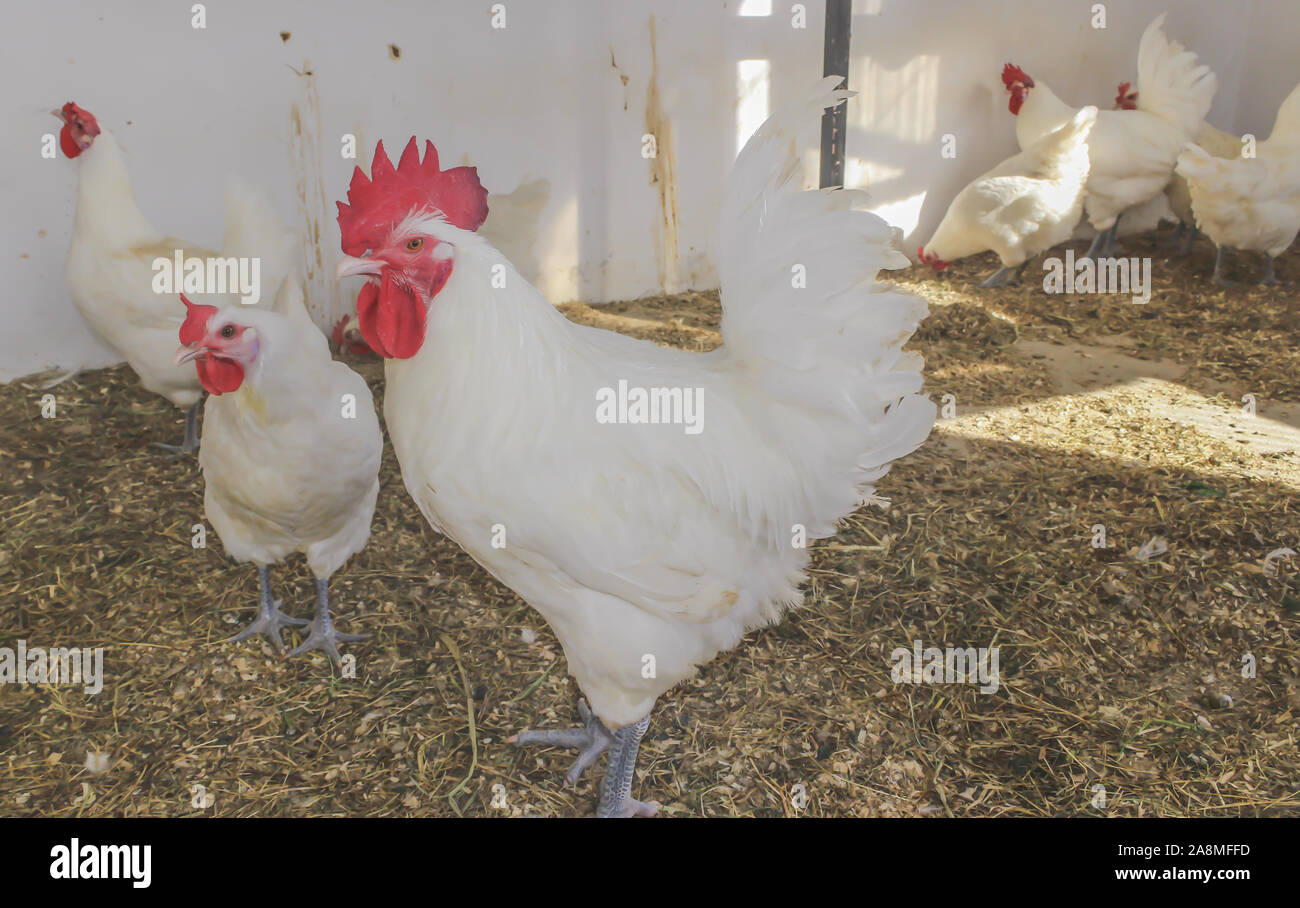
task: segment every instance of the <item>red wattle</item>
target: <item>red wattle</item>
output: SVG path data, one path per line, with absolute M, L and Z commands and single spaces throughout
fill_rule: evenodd
M 77 142 L 72 138 L 70 125 L 65 123 L 64 127 L 60 130 L 60 146 L 64 154 L 69 158 L 76 158 L 81 154 L 83 150 Z
M 427 313 L 422 299 L 412 289 L 394 279 L 392 269 L 384 268 L 380 284 L 368 283 L 361 290 L 357 303 L 359 326 L 366 341 L 375 352 L 386 358 L 407 359 L 417 354 L 424 341 Z
M 231 393 L 239 388 L 244 378 L 244 370 L 241 364 L 234 361 L 209 355 L 196 359 L 196 368 L 201 384 L 209 393 L 216 394 Z

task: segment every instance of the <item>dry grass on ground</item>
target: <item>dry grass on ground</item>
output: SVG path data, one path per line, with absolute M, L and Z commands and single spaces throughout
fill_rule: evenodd
M 914 268 L 901 282 L 931 299 L 934 313 L 919 335 L 934 395 L 953 394 L 957 412 L 881 486 L 892 507 L 862 509 L 817 550 L 806 607 L 717 659 L 661 700 L 642 752 L 638 791 L 673 815 L 796 815 L 796 786 L 807 791 L 806 815 L 1066 815 L 1095 813 L 1096 785 L 1106 787 L 1106 813 L 1124 815 L 1268 815 L 1300 813 L 1297 562 L 1264 561 L 1277 548 L 1300 548 L 1300 453 L 1292 444 L 1300 393 L 1292 288 L 1207 290 L 1207 248 L 1185 263 L 1166 262 L 1150 237 L 1129 240 L 1132 254 L 1155 254 L 1156 297 L 1144 307 L 1108 297 L 1046 297 L 1033 284 L 990 293 L 972 286 L 992 262 L 962 263 L 940 278 Z M 425 525 L 406 495 L 389 451 L 371 545 L 340 572 L 334 584 L 342 626 L 374 635 L 346 649 L 357 657 L 357 679 L 342 679 L 321 655 L 286 660 L 264 643 L 222 643 L 254 611 L 255 574 L 225 559 L 218 542 L 192 549 L 191 526 L 202 519 L 202 484 L 195 458 L 163 459 L 144 445 L 179 433 L 179 415 L 117 368 L 84 374 L 56 388 L 59 417 L 42 420 L 36 383 L 0 387 L 0 644 L 106 646 L 106 689 L 95 698 L 68 687 L 0 687 L 0 815 L 576 815 L 592 811 L 596 777 L 567 792 L 560 784 L 568 753 L 510 747 L 503 739 L 518 728 L 573 725 L 577 693 L 553 636 L 526 606 Z M 716 297 L 692 294 L 602 307 L 566 306 L 569 317 L 696 350 L 718 343 Z M 1000 646 L 1002 689 L 987 696 L 968 686 L 893 684 L 888 654 L 918 638 L 928 645 Z M 311 611 L 307 569 L 298 559 L 278 574 L 280 594 L 299 615 Z M 1136 550 L 1158 535 L 1169 551 L 1143 562 Z M 1248 420 L 1237 401 L 1255 393 L 1261 416 Z M 1109 548 L 1090 546 L 1093 525 L 1105 525 Z M 1300 279 L 1300 260 L 1281 262 L 1283 280 Z M 1256 678 L 1241 675 L 1246 654 L 1259 666 Z M 198 785 L 216 802 L 194 807 Z M 380 369 L 362 369 L 380 393 Z

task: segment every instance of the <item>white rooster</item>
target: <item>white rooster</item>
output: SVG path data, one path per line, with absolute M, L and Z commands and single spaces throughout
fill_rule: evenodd
M 989 250 L 997 252 L 1003 266 L 981 283 L 981 287 L 999 287 L 1011 282 L 1031 257 L 1069 239 L 1082 216 L 1083 197 L 1089 171 L 1087 140 L 1097 117 L 1097 107 L 1084 107 L 1075 116 L 1027 150 L 1013 156 L 971 182 L 954 199 L 930 241 L 918 250 L 921 261 L 941 271 L 952 261 Z
M 850 208 L 860 193 L 799 190 L 794 127 L 848 97 L 830 76 L 804 104 L 768 119 L 741 151 L 724 193 L 719 253 L 725 346 L 706 354 L 686 353 L 568 321 L 475 230 L 486 215 L 485 193 L 470 167 L 440 173 L 431 142 L 422 163 L 413 137 L 395 170 L 379 148 L 370 180 L 358 168 L 339 216 L 345 253 L 337 274 L 370 276 L 359 297 L 360 325 L 368 344 L 386 359 L 385 418 L 407 489 L 427 519 L 544 616 L 564 647 L 568 665 L 591 706 L 586 729 L 521 733 L 516 741 L 580 746 L 570 779 L 609 749 L 598 812 L 602 816 L 648 815 L 658 806 L 631 798 L 636 753 L 657 698 L 753 629 L 773 622 L 802 599 L 800 586 L 809 557 L 803 539 L 825 537 L 869 496 L 892 462 L 918 447 L 931 431 L 936 409 L 920 392 L 922 359 L 901 349 L 928 311 L 920 299 L 875 282 L 879 269 L 907 267 L 907 258 L 890 246 L 897 233 L 876 215 Z M 612 421 L 614 388 L 628 406 Z
M 284 280 L 272 311 L 235 304 L 221 307 L 194 304 L 182 296 L 187 315 L 179 332 L 182 349 L 173 348 L 175 365 L 192 364 L 209 396 L 199 458 L 205 481 L 205 512 L 231 558 L 257 564 L 260 596 L 258 615 L 234 640 L 262 632 L 282 649 L 281 628 L 308 622 L 282 614 L 270 588 L 270 567 L 296 551 L 305 553 L 317 586 L 317 611 L 308 638 L 290 654 L 322 649 L 338 664 L 338 643 L 363 639 L 362 635 L 338 633 L 329 612 L 329 578 L 348 558 L 366 546 L 378 492 L 382 437 L 369 388 L 359 375 L 330 356 L 328 344 L 305 311 L 298 282 L 291 277 Z
M 198 414 L 202 390 L 194 368 L 178 369 L 173 363 L 176 335 L 186 313 L 174 293 L 155 293 L 152 264 L 157 257 L 171 261 L 178 250 L 187 258 L 214 259 L 218 254 L 162 233 L 150 224 L 137 206 L 122 150 L 112 132 L 100 128 L 95 117 L 71 101 L 54 113 L 64 122 L 59 141 L 64 154 L 78 161 L 78 183 L 75 221 L 66 266 L 66 280 L 73 301 L 94 333 L 126 360 L 147 390 L 161 395 L 186 412 L 185 438 L 179 446 L 157 445 L 178 454 L 198 447 Z M 254 190 L 232 181 L 226 193 L 226 236 L 223 244 L 225 256 L 257 256 L 261 261 L 262 286 L 275 288 L 286 271 L 292 237 L 282 226 L 270 203 Z M 238 297 L 228 293 L 195 297 L 222 304 Z
M 1226 249 L 1259 251 L 1266 261 L 1260 283 L 1277 284 L 1272 261 L 1293 243 L 1300 229 L 1300 84 L 1281 104 L 1270 137 L 1257 145 L 1254 157 L 1222 158 L 1196 144 L 1188 144 L 1177 163 L 1177 171 L 1187 182 L 1196 225 L 1218 248 L 1212 281 L 1218 285 L 1232 286 L 1222 275 Z
M 1198 132 L 1217 90 L 1217 77 L 1205 65 L 1196 65 L 1197 56 L 1163 34 L 1164 13 L 1149 24 L 1141 38 L 1138 55 L 1137 110 L 1101 110 L 1089 140 L 1091 165 L 1085 201 L 1085 213 L 1097 234 L 1086 254 L 1089 259 L 1112 254 L 1119 220 L 1124 211 L 1159 195 L 1171 179 L 1176 158 L 1187 141 Z M 1009 109 L 1017 117 L 1016 132 L 1021 149 L 1027 149 L 1074 116 L 1077 110 L 1064 103 L 1043 80 L 1036 81 L 1020 67 L 1007 63 L 1001 77 L 1010 96 Z

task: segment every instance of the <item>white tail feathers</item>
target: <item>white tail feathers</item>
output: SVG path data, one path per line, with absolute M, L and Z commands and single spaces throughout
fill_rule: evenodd
M 261 262 L 260 275 L 263 287 L 279 287 L 284 278 L 290 273 L 296 242 L 295 236 L 287 230 L 271 202 L 264 192 L 233 176 L 227 179 L 225 197 L 226 232 L 222 246 L 222 254 L 231 257 L 259 258 Z
M 1284 100 L 1280 106 L 1271 132 L 1266 144 L 1273 148 L 1279 149 L 1282 153 L 1293 152 L 1296 146 L 1300 144 L 1300 85 L 1297 85 Z
M 1163 29 L 1166 14 L 1161 14 L 1148 25 L 1141 38 L 1138 57 L 1138 109 L 1157 115 L 1178 127 L 1189 137 L 1196 134 L 1212 103 L 1217 89 L 1217 78 L 1207 65 L 1197 65 L 1197 55 L 1166 36 Z
M 1065 123 L 1023 152 L 1037 158 L 1049 176 L 1055 176 L 1065 168 L 1082 169 L 1085 182 L 1089 165 L 1087 154 L 1087 143 L 1098 118 L 1098 107 L 1089 106 L 1080 109 Z
M 318 347 L 324 351 L 325 356 L 329 357 L 328 342 L 325 336 L 311 318 L 306 308 L 305 297 L 301 284 L 295 275 L 291 273 L 282 280 L 272 305 L 272 311 L 281 316 L 292 326 L 294 333 L 302 338 L 304 342 Z
M 722 334 L 732 356 L 766 361 L 793 370 L 834 370 L 838 364 L 880 372 L 893 369 L 903 344 L 927 312 L 924 302 L 910 295 L 883 292 L 876 279 L 880 269 L 906 268 L 911 262 L 893 246 L 899 234 L 877 215 L 853 208 L 865 201 L 865 192 L 832 189 L 801 191 L 796 182 L 799 160 L 794 151 L 794 129 L 800 119 L 844 101 L 851 93 L 833 89 L 839 78 L 827 76 L 809 99 L 770 118 L 751 138 L 739 155 L 725 191 L 721 217 L 719 264 L 723 305 Z
M 1044 141 L 1051 141 L 1054 145 L 1045 145 L 1043 153 L 1050 153 L 1054 148 L 1059 149 L 1085 142 L 1096 122 L 1098 114 L 1098 108 L 1094 106 L 1088 106 L 1078 110 L 1070 120 L 1056 131 L 1048 136 Z
M 934 422 L 934 404 L 920 396 L 922 359 L 902 349 L 928 311 L 923 300 L 876 282 L 880 270 L 908 267 L 910 260 L 894 247 L 900 233 L 875 214 L 860 209 L 867 195 L 859 191 L 830 189 L 802 191 L 798 184 L 799 160 L 795 153 L 796 128 L 826 108 L 844 102 L 852 93 L 834 89 L 840 77 L 826 77 L 802 103 L 777 113 L 761 126 L 739 154 L 723 197 L 719 251 L 724 349 L 743 368 L 748 381 L 775 400 L 841 414 L 846 423 L 866 430 L 854 454 L 861 484 L 878 478 L 892 461 L 923 442 Z M 826 451 L 828 467 L 849 452 Z

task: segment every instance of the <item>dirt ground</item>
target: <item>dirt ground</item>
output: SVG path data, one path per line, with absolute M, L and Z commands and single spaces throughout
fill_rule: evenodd
M 1154 235 L 1127 239 L 1128 254 L 1153 256 L 1156 292 L 1145 306 L 1118 297 L 1044 295 L 1034 262 L 1021 286 L 986 292 L 973 284 L 996 264 L 987 258 L 959 263 L 939 276 L 918 267 L 894 276 L 933 307 L 914 344 L 927 358 L 928 391 L 947 408 L 928 445 L 896 467 L 879 488 L 891 504 L 864 508 L 817 549 L 806 607 L 756 634 L 661 699 L 641 751 L 637 795 L 663 802 L 663 816 L 1300 815 L 1298 562 L 1280 550 L 1300 548 L 1300 367 L 1295 310 L 1300 257 L 1280 261 L 1282 287 L 1218 289 L 1207 283 L 1212 254 L 1203 241 L 1188 260 L 1170 260 Z M 161 458 L 146 442 L 180 435 L 180 415 L 118 368 L 83 374 L 48 391 L 37 380 L 0 387 L 0 646 L 104 646 L 106 683 L 98 697 L 67 686 L 0 685 L 0 815 L 586 815 L 594 809 L 598 773 L 565 790 L 566 751 L 513 748 L 503 740 L 519 728 L 574 725 L 577 693 L 555 639 L 537 616 L 420 519 L 387 452 L 371 545 L 339 572 L 333 586 L 342 627 L 374 635 L 346 649 L 356 657 L 356 678 L 343 678 L 321 654 L 285 659 L 266 642 L 222 642 L 254 613 L 255 572 L 226 560 L 214 534 L 205 549 L 191 547 L 191 527 L 202 520 L 202 483 L 195 458 Z M 716 294 L 687 294 L 600 307 L 564 306 L 573 319 L 700 351 L 718 344 Z M 999 646 L 1001 688 L 986 695 L 971 685 L 893 683 L 889 655 L 919 639 L 927 646 Z M 310 614 L 310 579 L 300 558 L 276 575 L 290 612 Z M 44 393 L 56 395 L 57 417 L 41 418 Z M 381 368 L 360 367 L 380 394 Z

